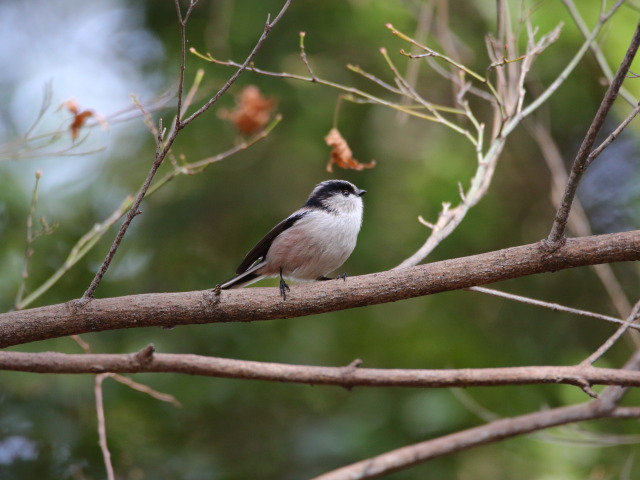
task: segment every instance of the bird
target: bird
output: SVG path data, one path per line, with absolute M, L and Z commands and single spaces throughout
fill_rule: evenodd
M 285 301 L 290 288 L 284 279 L 300 282 L 323 280 L 331 280 L 327 275 L 340 267 L 353 252 L 362 223 L 363 207 L 362 196 L 367 192 L 344 180 L 333 179 L 324 181 L 315 186 L 304 205 L 274 227 L 248 252 L 236 271 L 236 276 L 219 286 L 220 290 L 244 287 L 265 278 L 280 277 L 279 287 L 280 294 Z M 346 280 L 346 273 L 337 277 Z

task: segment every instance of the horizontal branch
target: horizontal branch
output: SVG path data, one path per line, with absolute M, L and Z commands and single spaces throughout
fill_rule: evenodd
M 618 407 L 627 389 L 611 386 L 606 388 L 598 398 L 582 404 L 555 408 L 508 418 L 499 419 L 483 425 L 396 449 L 315 477 L 313 480 L 365 480 L 375 478 L 393 472 L 398 471 L 428 460 L 479 446 L 561 425 L 589 420 L 604 418 L 640 418 L 640 407 Z M 622 368 L 637 371 L 640 366 L 640 349 L 636 351 Z
M 589 365 L 571 366 L 537 366 L 471 369 L 381 369 L 359 368 L 358 360 L 347 366 L 337 367 L 310 366 L 240 360 L 187 354 L 169 354 L 155 353 L 152 346 L 134 354 L 66 354 L 54 352 L 33 353 L 0 351 L 0 370 L 42 373 L 74 374 L 119 373 L 179 373 L 193 375 L 306 384 L 311 385 L 332 385 L 347 388 L 358 386 L 413 387 L 430 387 L 434 388 L 542 384 L 554 383 L 574 385 L 584 389 L 592 385 L 640 386 L 640 371 L 600 368 Z
M 285 301 L 280 296 L 277 288 L 252 288 L 218 292 L 211 290 L 190 292 L 145 294 L 102 299 L 76 300 L 62 304 L 0 314 L 0 348 L 69 335 L 125 328 L 154 327 L 173 327 L 179 325 L 224 322 L 242 322 L 297 317 L 390 302 L 542 273 L 595 264 L 640 260 L 640 230 L 628 232 L 570 239 L 562 246 L 552 251 L 538 243 L 422 265 L 339 280 L 294 286 Z

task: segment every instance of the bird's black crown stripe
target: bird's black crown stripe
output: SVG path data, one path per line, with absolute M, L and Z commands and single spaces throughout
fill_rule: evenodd
M 328 210 L 327 206 L 323 203 L 326 199 L 338 192 L 347 191 L 352 194 L 357 195 L 357 193 L 353 185 L 348 182 L 339 180 L 330 181 L 324 182 L 318 186 L 310 196 L 305 204 L 305 207 L 318 208 Z

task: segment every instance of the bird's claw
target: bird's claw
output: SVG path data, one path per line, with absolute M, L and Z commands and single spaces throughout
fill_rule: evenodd
M 279 287 L 281 297 L 282 295 L 283 300 L 286 300 L 286 293 L 290 291 L 290 288 L 283 278 L 281 276 Z

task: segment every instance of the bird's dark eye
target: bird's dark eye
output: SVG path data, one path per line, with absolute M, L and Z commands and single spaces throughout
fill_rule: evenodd
M 343 190 L 342 192 L 343 196 L 348 197 L 350 193 L 348 190 Z

